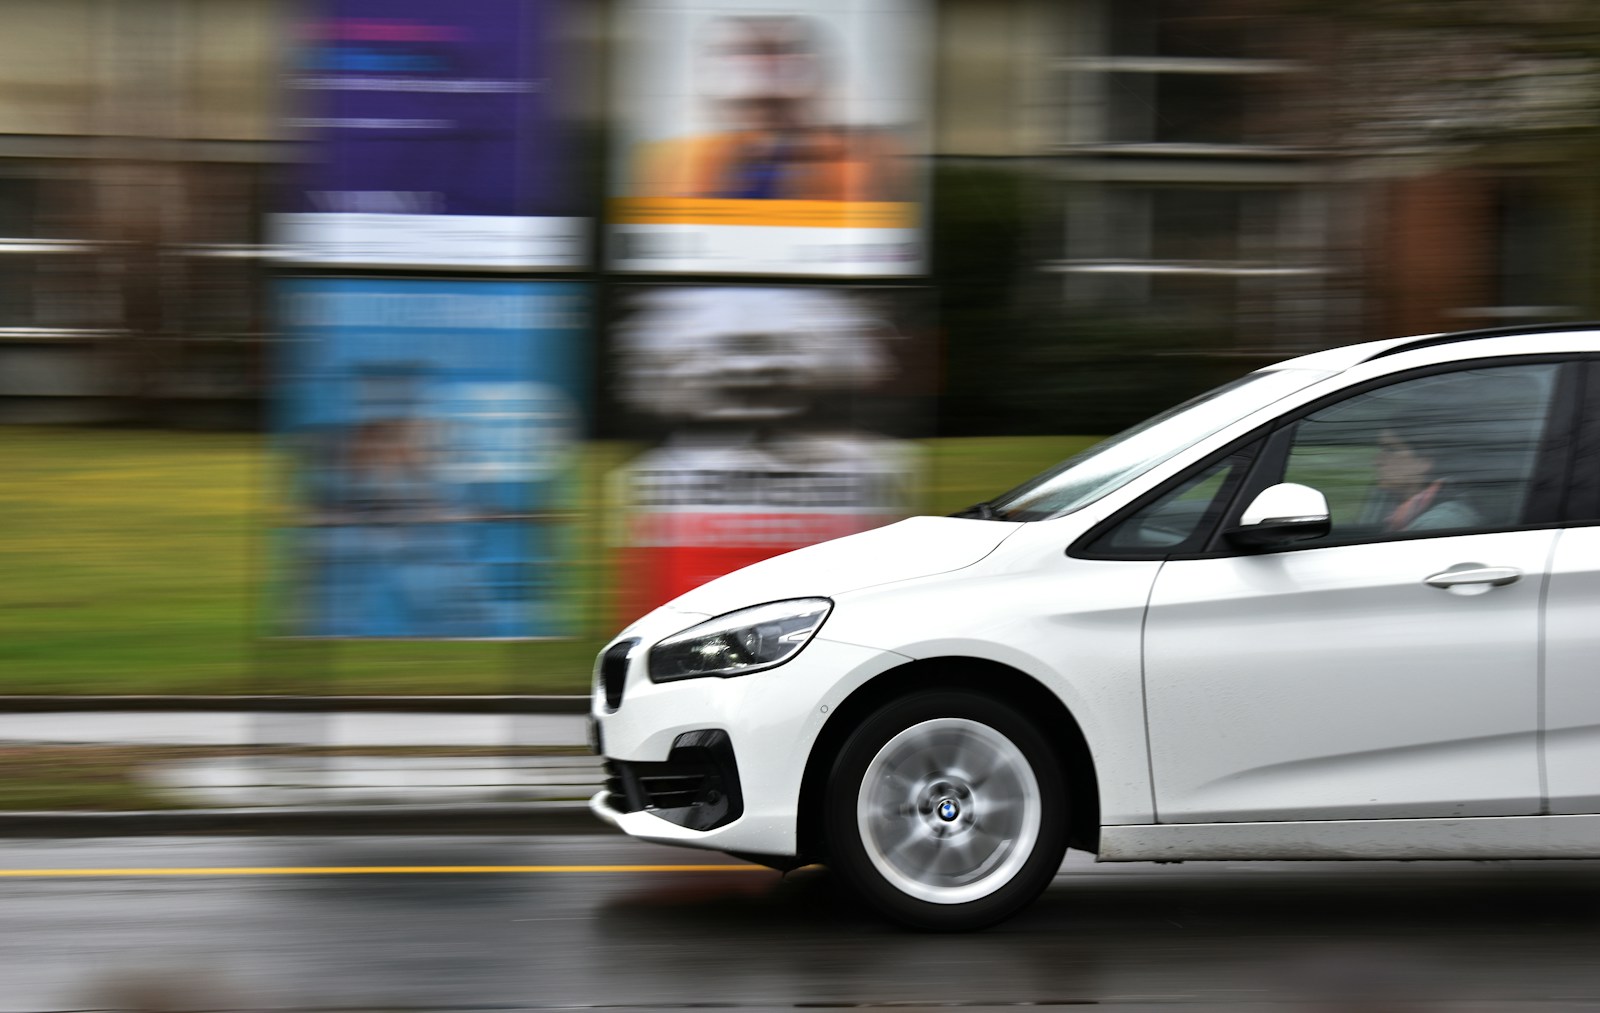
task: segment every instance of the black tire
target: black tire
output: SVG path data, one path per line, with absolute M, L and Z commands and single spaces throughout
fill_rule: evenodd
M 830 865 L 876 910 L 907 927 L 936 931 L 968 931 L 997 923 L 1031 904 L 1050 882 L 1062 862 L 1068 831 L 1067 792 L 1057 754 L 1037 727 L 1010 706 L 975 692 L 960 690 L 926 690 L 893 701 L 873 713 L 845 740 L 829 775 L 823 820 Z

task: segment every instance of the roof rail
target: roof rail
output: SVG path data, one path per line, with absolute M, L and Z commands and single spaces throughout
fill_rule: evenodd
M 1471 340 L 1527 334 L 1541 334 L 1562 331 L 1591 329 L 1600 331 L 1600 322 L 1588 321 L 1512 325 L 1423 336 L 1379 351 L 1363 361 L 1369 361 L 1411 350 Z

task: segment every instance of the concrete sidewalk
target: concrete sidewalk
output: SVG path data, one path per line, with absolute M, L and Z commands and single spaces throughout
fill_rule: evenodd
M 534 746 L 586 748 L 587 718 L 579 714 L 551 713 L 478 714 L 345 711 L 77 711 L 0 713 L 0 744 L 104 744 L 222 746 L 254 747 L 266 745 L 347 747 L 376 746 L 405 747 L 455 747 Z
M 0 746 L 188 746 L 222 750 L 224 755 L 167 761 L 139 769 L 137 778 L 182 809 L 132 813 L 0 813 L 0 834 L 98 834 L 178 832 L 438 832 L 456 829 L 482 833 L 497 827 L 516 832 L 600 832 L 609 828 L 589 814 L 584 803 L 604 781 L 599 759 L 587 753 L 587 717 L 575 712 L 582 702 L 568 699 L 532 713 L 486 701 L 491 713 L 289 709 L 278 705 L 252 710 L 31 710 L 23 713 L 0 713 Z M 335 749 L 338 754 L 306 753 L 308 749 Z M 395 755 L 402 750 L 425 751 L 426 755 Z

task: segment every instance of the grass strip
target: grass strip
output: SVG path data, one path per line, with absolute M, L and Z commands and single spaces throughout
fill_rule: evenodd
M 269 639 L 268 617 L 274 573 L 269 555 L 275 519 L 282 516 L 269 440 L 259 435 L 8 426 L 0 432 L 0 642 L 0 693 L 384 694 L 586 693 L 593 656 L 623 620 L 612 605 L 612 588 L 628 575 L 612 572 L 606 548 L 605 477 L 628 458 L 633 447 L 604 443 L 588 444 L 578 475 L 568 557 L 548 579 L 569 612 L 573 636 L 561 641 L 505 643 L 302 641 Z M 987 498 L 1094 441 L 1083 437 L 954 439 L 928 442 L 922 500 L 928 513 L 946 513 Z

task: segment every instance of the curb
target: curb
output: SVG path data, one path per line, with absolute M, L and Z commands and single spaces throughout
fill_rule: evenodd
M 352 712 L 514 714 L 588 714 L 591 706 L 588 695 L 370 696 L 190 695 L 0 695 L 0 713 L 199 711 L 222 712 Z
M 350 835 L 538 834 L 559 835 L 618 833 L 616 829 L 592 814 L 586 801 L 509 804 L 413 805 L 346 807 L 267 807 L 251 809 L 204 809 L 113 812 L 69 812 L 49 811 L 0 813 L 0 838 L 39 837 L 91 837 L 235 834 L 261 836 Z

